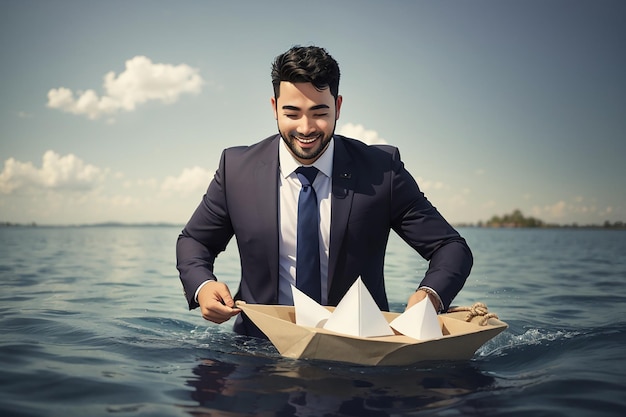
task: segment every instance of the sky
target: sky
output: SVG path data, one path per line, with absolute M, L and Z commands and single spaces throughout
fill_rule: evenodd
M 135 1 L 0 0 L 0 222 L 65 225 L 107 222 L 163 222 L 185 224 L 200 201 L 212 177 L 224 147 L 252 144 L 278 132 L 271 108 L 270 66 L 274 58 L 294 45 L 324 46 L 340 64 L 343 105 L 336 132 L 368 142 L 398 145 L 403 161 L 427 197 L 451 223 L 473 223 L 517 210 L 547 222 L 585 225 L 626 220 L 626 2 L 603 0 L 378 1 L 356 0 L 303 2 L 297 1 Z

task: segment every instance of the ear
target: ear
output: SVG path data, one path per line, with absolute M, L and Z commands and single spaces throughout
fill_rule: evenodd
M 336 120 L 338 120 L 340 116 L 340 111 L 342 103 L 342 99 L 343 99 L 341 95 L 338 95 L 337 99 L 336 100 Z
M 277 109 L 277 102 L 275 97 L 271 97 L 270 101 L 271 103 L 274 115 L 274 117 L 277 121 L 278 118 Z

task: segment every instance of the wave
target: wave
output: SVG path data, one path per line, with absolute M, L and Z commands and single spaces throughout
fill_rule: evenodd
M 511 354 L 522 349 L 526 346 L 530 346 L 541 345 L 545 343 L 551 343 L 556 341 L 572 339 L 580 335 L 580 331 L 562 330 L 529 329 L 522 334 L 518 335 L 506 332 L 489 341 L 478 349 L 476 353 L 476 357 L 481 357 L 502 356 Z

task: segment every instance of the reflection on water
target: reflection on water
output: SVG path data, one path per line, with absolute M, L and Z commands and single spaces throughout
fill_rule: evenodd
M 459 398 L 486 388 L 494 384 L 494 378 L 486 375 L 467 362 L 431 364 L 426 368 L 413 367 L 385 368 L 360 367 L 317 361 L 271 360 L 254 357 L 243 357 L 238 362 L 207 358 L 201 359 L 193 371 L 194 376 L 186 383 L 195 389 L 190 396 L 199 406 L 186 409 L 194 416 L 208 416 L 227 412 L 231 415 L 262 415 L 266 413 L 283 416 L 307 416 L 340 415 L 367 416 L 409 415 L 420 410 L 439 409 L 454 405 Z

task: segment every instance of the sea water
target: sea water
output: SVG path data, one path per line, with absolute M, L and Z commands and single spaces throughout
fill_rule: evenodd
M 0 416 L 431 416 L 622 416 L 626 412 L 626 232 L 606 230 L 540 229 L 459 229 L 473 249 L 475 263 L 471 276 L 453 304 L 463 306 L 482 301 L 511 327 L 481 347 L 470 361 L 426 363 L 401 367 L 373 367 L 282 358 L 269 342 L 235 335 L 229 322 L 219 326 L 203 320 L 197 310 L 188 311 L 175 266 L 175 242 L 181 227 L 1 227 L 0 236 Z M 386 261 L 387 290 L 392 311 L 401 312 L 428 265 L 398 238 L 391 236 Z M 235 292 L 240 271 L 234 242 L 216 261 L 216 273 Z

